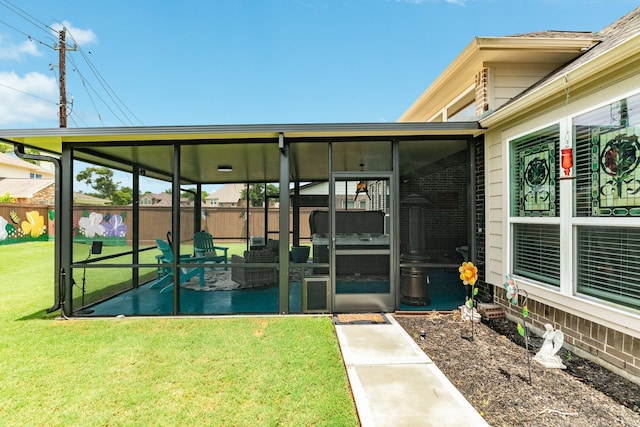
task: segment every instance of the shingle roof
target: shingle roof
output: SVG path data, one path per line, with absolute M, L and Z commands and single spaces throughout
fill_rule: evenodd
M 18 178 L 2 178 L 0 181 L 0 196 L 9 193 L 11 197 L 20 198 L 30 198 L 38 192 L 55 183 L 53 179 L 40 179 Z
M 521 98 L 535 89 L 559 78 L 576 69 L 597 57 L 609 51 L 629 39 L 640 34 L 640 6 L 598 32 L 588 34 L 593 34 L 594 40 L 599 42 L 572 61 L 554 71 L 503 105 L 498 110 L 508 105 Z M 549 33 L 560 33 L 556 31 Z
M 580 66 L 593 58 L 602 54 L 612 49 L 632 37 L 640 34 L 640 6 L 603 29 L 599 32 L 595 33 L 600 42 L 586 52 L 575 60 L 555 73 L 565 73 Z
M 590 32 L 584 31 L 567 31 L 553 30 L 544 31 L 527 33 L 521 33 L 509 35 L 504 37 L 523 38 L 542 38 L 565 39 L 585 39 L 589 40 L 598 38 L 597 33 Z

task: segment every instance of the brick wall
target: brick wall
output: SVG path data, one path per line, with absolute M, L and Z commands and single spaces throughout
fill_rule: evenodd
M 32 198 L 27 203 L 39 204 L 54 205 L 55 201 L 55 185 L 50 185 L 44 189 L 34 194 Z
M 400 201 L 412 194 L 417 194 L 426 199 L 429 203 L 424 209 L 425 249 L 433 262 L 458 262 L 458 255 L 454 248 L 468 244 L 468 216 L 469 212 L 467 191 L 469 178 L 469 162 L 453 162 L 450 166 L 415 177 L 400 184 Z M 402 244 L 408 241 L 408 214 L 406 210 L 401 209 L 400 217 L 401 254 L 407 250 Z
M 475 147 L 475 219 L 476 245 L 476 265 L 478 269 L 478 279 L 477 284 L 478 292 L 477 299 L 482 302 L 492 302 L 493 287 L 486 283 L 485 259 L 486 255 L 485 249 L 486 247 L 485 241 L 486 231 L 485 216 L 484 212 L 485 208 L 485 152 L 484 137 L 481 137 L 476 140 Z
M 489 70 L 485 67 L 480 70 L 476 75 L 475 94 L 475 112 L 476 116 L 480 116 L 489 110 L 488 89 L 488 78 Z
M 529 298 L 528 304 L 529 314 L 527 324 L 537 336 L 543 333 L 545 324 L 549 323 L 556 329 L 561 330 L 565 336 L 565 347 L 579 355 L 593 361 L 618 374 L 640 384 L 640 339 L 631 336 L 576 315 L 552 307 Z M 508 317 L 513 320 L 521 318 L 521 307 L 510 304 L 505 297 L 505 291 L 501 288 L 495 287 L 494 302 L 503 306 Z

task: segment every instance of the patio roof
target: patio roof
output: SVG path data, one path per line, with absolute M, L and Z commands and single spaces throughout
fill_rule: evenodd
M 463 140 L 480 135 L 485 131 L 475 122 L 418 123 L 370 123 L 302 124 L 230 125 L 143 127 L 39 129 L 0 130 L 0 139 L 53 153 L 61 153 L 63 144 L 74 144 L 74 158 L 130 171 L 134 162 L 139 165 L 147 176 L 170 180 L 173 168 L 173 144 L 178 141 L 181 146 L 181 164 L 182 184 L 196 183 L 271 182 L 279 180 L 279 160 L 278 141 L 281 134 L 288 140 L 295 140 L 297 144 L 291 154 L 291 170 L 295 180 L 326 180 L 328 168 L 325 143 L 332 141 L 348 141 L 352 143 L 339 159 L 352 166 L 362 163 L 373 167 L 377 162 L 387 161 L 390 154 L 385 147 L 372 141 L 388 141 L 398 138 L 410 140 L 429 139 L 429 152 L 434 161 L 447 154 L 447 148 L 452 140 Z M 230 165 L 234 169 L 230 172 L 218 171 L 218 165 Z M 455 152 L 460 149 L 454 145 L 449 148 Z

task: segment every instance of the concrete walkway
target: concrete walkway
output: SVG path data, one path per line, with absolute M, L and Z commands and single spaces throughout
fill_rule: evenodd
M 395 320 L 391 315 L 386 314 L 389 324 L 335 324 L 336 331 L 361 424 L 363 427 L 400 426 L 436 426 L 440 427 L 453 426 L 489 426 L 484 420 L 430 359 Z

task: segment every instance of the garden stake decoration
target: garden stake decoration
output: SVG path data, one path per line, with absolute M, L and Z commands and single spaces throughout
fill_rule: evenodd
M 521 313 L 522 317 L 522 325 L 518 321 L 517 328 L 518 333 L 524 338 L 527 358 L 529 381 L 530 386 L 531 384 L 531 366 L 529 350 L 529 346 L 528 329 L 526 325 L 526 319 L 529 315 L 527 303 L 528 301 L 528 294 L 526 290 L 519 290 L 513 279 L 507 273 L 506 277 L 506 281 L 504 285 L 506 292 L 506 297 L 512 305 L 517 305 L 519 300 L 519 294 L 523 293 L 524 297 Z
M 477 294 L 478 290 L 475 286 L 478 276 L 478 270 L 476 266 L 471 262 L 463 262 L 459 268 L 460 278 L 463 282 L 463 285 L 467 286 L 467 285 L 471 286 L 471 297 L 466 299 L 465 305 L 469 310 L 471 314 L 471 334 L 469 338 L 472 342 L 474 338 L 474 298 Z

